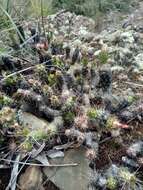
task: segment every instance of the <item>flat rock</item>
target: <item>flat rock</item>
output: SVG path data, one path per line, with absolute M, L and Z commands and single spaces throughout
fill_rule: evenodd
M 139 70 L 142 70 L 143 68 L 143 54 L 142 53 L 138 54 L 135 58 L 135 61 L 137 65 Z
M 54 135 L 59 127 L 59 125 L 62 125 L 62 121 L 61 117 L 55 117 L 55 121 L 54 119 L 53 122 L 50 123 L 45 120 L 41 118 L 39 118 L 32 114 L 31 113 L 23 112 L 20 117 L 21 117 L 20 119 L 23 124 L 23 126 L 29 130 L 32 137 L 33 136 L 35 138 L 45 138 L 51 135 L 51 136 Z
M 28 125 L 26 126 L 31 126 L 31 128 L 36 129 L 42 128 L 48 125 L 48 122 L 45 120 L 41 119 L 30 113 L 24 112 L 23 112 L 21 116 L 21 120 L 25 126 Z
M 75 149 L 69 150 L 65 152 L 65 156 L 64 158 L 54 159 L 51 160 L 51 164 L 57 164 L 74 163 L 78 163 L 78 166 L 72 167 L 66 167 L 50 168 L 46 168 L 45 167 L 44 172 L 48 178 L 49 177 L 52 182 L 58 187 L 63 190 L 74 190 L 72 189 L 79 190 L 88 190 L 89 178 L 91 175 L 91 168 L 90 170 L 88 161 L 85 156 L 85 149 L 81 148 L 78 149 Z
M 23 190 L 44 190 L 42 184 L 42 173 L 40 167 L 33 166 L 29 166 L 24 173 L 25 174 L 22 174 L 19 180 L 20 189 Z

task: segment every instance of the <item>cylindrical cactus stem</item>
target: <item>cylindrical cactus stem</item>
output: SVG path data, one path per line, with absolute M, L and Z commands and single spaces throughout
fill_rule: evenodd
M 65 135 L 68 137 L 74 138 L 75 137 L 80 144 L 84 144 L 83 143 L 85 140 L 85 134 L 81 132 L 78 130 L 71 128 L 73 129 L 68 129 L 65 131 Z

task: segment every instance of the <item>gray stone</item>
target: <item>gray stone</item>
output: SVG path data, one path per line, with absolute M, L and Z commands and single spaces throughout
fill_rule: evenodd
M 30 113 L 25 112 L 21 114 L 20 119 L 20 121 L 24 124 L 22 125 L 26 127 L 31 131 L 31 135 L 38 132 L 38 131 L 40 132 L 42 131 L 48 134 L 50 130 L 51 134 L 55 134 L 57 130 L 58 129 L 62 127 L 63 125 L 63 121 L 61 117 L 55 117 L 55 119 L 50 123 L 45 120 L 41 118 L 39 118 L 34 115 Z
M 47 152 L 47 156 L 52 159 L 57 158 L 65 157 L 64 156 L 64 152 L 56 150 L 50 150 Z
M 119 169 L 115 164 L 113 164 L 109 167 L 111 168 L 108 168 L 105 175 L 108 177 L 113 177 L 111 176 L 117 177 Z
M 97 183 L 97 187 L 98 186 L 101 188 L 105 187 L 105 186 L 107 182 L 106 178 L 101 176 L 100 178 L 99 176 L 99 179 Z
M 24 112 L 23 112 L 21 116 L 21 119 L 20 119 L 24 125 L 25 126 L 29 126 L 31 129 L 35 130 L 34 129 L 44 128 L 42 127 L 48 126 L 48 122 L 46 120 L 42 119 L 41 119 L 30 113 Z
M 72 189 L 79 190 L 87 190 L 89 182 L 90 182 L 91 170 L 89 167 L 89 165 L 88 161 L 85 157 L 85 149 L 81 148 L 77 149 L 69 150 L 66 152 L 65 151 L 65 156 L 64 158 L 54 159 L 50 160 L 51 164 L 63 164 L 68 163 L 78 163 L 78 166 L 72 167 L 67 167 L 49 168 L 45 168 L 44 171 L 47 177 L 50 177 L 50 180 L 57 186 L 61 189 L 64 190 L 74 190 Z
M 141 70 L 143 69 L 143 53 L 138 54 L 135 58 L 135 63 L 138 67 L 140 71 Z
M 122 160 L 126 167 L 127 166 L 131 168 L 138 168 L 140 166 L 137 164 L 138 163 L 133 160 L 128 158 L 129 157 L 124 156 L 123 155 Z
M 142 154 L 143 156 L 143 142 L 141 141 L 139 141 L 133 144 L 128 148 L 127 153 L 129 156 L 135 157 L 139 154 Z

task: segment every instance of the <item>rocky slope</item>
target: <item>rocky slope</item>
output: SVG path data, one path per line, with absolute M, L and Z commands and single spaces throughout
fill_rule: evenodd
M 60 189 L 66 189 L 72 179 L 71 189 L 121 189 L 138 190 L 142 189 L 142 171 L 143 143 L 142 139 L 143 105 L 142 99 L 143 87 L 143 28 L 142 24 L 135 15 L 142 19 L 142 12 L 138 10 L 131 16 L 121 22 L 116 28 L 112 27 L 97 33 L 96 30 L 96 23 L 91 19 L 65 11 L 61 11 L 56 14 L 47 17 L 42 22 L 40 30 L 35 21 L 24 23 L 23 31 L 26 42 L 17 45 L 19 49 L 10 51 L 8 56 L 2 54 L 1 67 L 1 73 L 0 116 L 1 142 L 0 147 L 6 146 L 10 152 L 7 157 L 7 149 L 1 153 L 1 161 L 3 167 L 8 166 L 9 168 L 11 162 L 16 164 L 15 157 L 21 161 L 31 158 L 32 162 L 37 161 L 49 168 L 29 167 L 23 171 L 18 183 L 23 190 L 32 188 L 35 189 L 38 183 L 39 189 L 46 189 L 45 184 L 43 181 L 45 175 Z M 16 186 L 15 176 L 11 175 L 9 186 L 15 181 Z M 63 180 L 68 171 L 70 176 L 66 176 L 67 184 Z M 63 167 L 61 170 L 55 171 L 56 167 Z M 33 170 L 38 174 L 34 179 Z M 18 170 L 17 166 L 13 163 L 13 168 Z M 75 151 L 82 152 L 80 156 Z M 76 178 L 78 183 L 72 183 Z M 72 162 L 78 162 L 79 166 Z M 70 166 L 76 166 L 75 170 Z M 84 150 L 79 149 L 80 145 Z M 61 160 L 54 160 L 60 157 Z M 26 177 L 31 181 L 25 180 Z M 71 158 L 68 157 L 68 151 Z M 2 159 L 5 155 L 6 159 Z M 52 173 L 52 177 L 48 175 Z M 72 163 L 69 163 L 70 158 Z M 80 175 L 77 176 L 78 171 Z

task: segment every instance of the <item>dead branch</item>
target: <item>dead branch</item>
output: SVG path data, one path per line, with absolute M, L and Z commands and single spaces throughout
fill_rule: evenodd
M 0 159 L 0 161 L 3 161 L 11 163 L 17 163 L 27 165 L 33 166 L 37 166 L 38 168 L 38 166 L 43 167 L 71 167 L 78 166 L 78 164 L 77 163 L 73 163 L 61 164 L 55 164 L 47 165 L 32 163 L 28 163 L 27 161 L 27 163 L 19 161 L 19 162 L 7 159 L 2 159 L 4 158 Z

